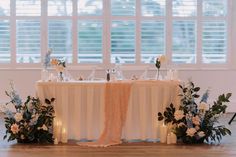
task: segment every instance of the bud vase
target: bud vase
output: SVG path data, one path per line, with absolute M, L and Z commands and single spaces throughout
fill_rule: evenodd
M 41 80 L 44 81 L 48 81 L 49 77 L 49 71 L 46 69 L 42 69 L 41 74 Z
M 160 72 L 158 67 L 156 74 L 156 80 L 160 80 L 159 79 Z
M 59 82 L 60 81 L 64 81 L 64 76 L 63 72 L 59 72 L 58 75 Z

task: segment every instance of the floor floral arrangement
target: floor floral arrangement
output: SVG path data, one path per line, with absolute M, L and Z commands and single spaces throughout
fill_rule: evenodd
M 36 98 L 29 96 L 27 97 L 25 102 L 22 101 L 22 100 L 14 88 L 13 84 L 11 82 L 11 91 L 6 91 L 6 95 L 10 98 L 10 103 L 9 101 L 6 105 L 10 104 L 14 104 L 15 111 L 9 111 L 9 110 L 5 112 L 5 120 L 6 134 L 3 139 L 8 139 L 8 141 L 17 140 L 17 142 L 22 143 L 53 143 L 53 139 L 52 128 L 53 124 L 54 112 L 53 103 L 55 99 L 53 98 L 49 100 L 50 99 L 45 99 L 45 102 L 43 103 L 38 99 L 40 98 Z
M 224 126 L 219 123 L 219 119 L 223 113 L 225 113 L 230 96 L 231 98 L 231 93 L 224 94 L 220 95 L 216 101 L 215 100 L 212 106 L 207 103 L 208 96 L 209 92 L 208 90 L 204 93 L 199 103 L 197 103 L 197 99 L 201 96 L 197 94 L 200 90 L 200 87 L 195 87 L 194 83 L 190 81 L 187 85 L 180 85 L 181 91 L 181 105 L 177 108 L 175 108 L 172 103 L 171 105 L 165 109 L 164 113 L 158 112 L 158 120 L 163 121 L 164 119 L 164 124 L 169 125 L 171 132 L 177 136 L 178 141 L 189 144 L 203 143 L 204 141 L 209 143 L 216 142 L 220 142 L 223 136 L 227 135 L 231 135 L 231 131 Z

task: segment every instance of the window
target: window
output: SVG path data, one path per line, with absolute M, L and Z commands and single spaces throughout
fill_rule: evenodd
M 93 15 L 97 16 L 102 15 L 103 3 L 103 1 L 101 0 L 78 0 L 78 15 Z
M 52 56 L 57 58 L 65 60 L 69 63 L 72 63 L 72 38 L 71 25 L 71 21 L 67 20 L 50 20 L 48 23 L 48 46 L 50 49 L 51 47 L 53 51 Z
M 209 19 L 205 20 L 203 20 L 202 25 L 202 62 L 208 64 L 212 63 L 216 64 L 216 63 L 220 64 L 228 62 L 227 61 L 227 50 L 228 52 L 227 46 L 228 42 L 227 38 L 228 39 L 227 33 L 228 35 L 227 28 L 227 1 L 225 0 L 203 0 L 203 19 L 209 17 Z
M 142 0 L 141 8 L 142 10 L 142 15 L 145 16 L 164 16 L 165 14 L 166 9 L 165 8 L 166 4 L 166 0 Z
M 40 66 L 42 59 L 49 48 L 52 48 L 52 57 L 66 60 L 67 63 L 75 65 L 102 64 L 109 66 L 113 64 L 144 65 L 153 64 L 157 56 L 164 54 L 168 56 L 169 61 L 168 63 L 181 66 L 194 67 L 202 66 L 208 67 L 209 64 L 223 66 L 228 64 L 234 44 L 231 46 L 232 40 L 231 19 L 233 6 L 231 8 L 232 0 L 0 0 L 0 67 L 2 63 L 17 64 L 25 63 L 21 66 Z
M 197 12 L 197 0 L 174 0 L 172 1 L 173 9 L 173 16 L 196 16 Z
M 40 16 L 41 14 L 41 0 L 16 0 L 16 15 L 19 16 Z
M 203 25 L 203 39 L 202 54 L 203 52 L 202 59 L 203 63 L 224 63 L 226 62 L 227 46 L 227 34 L 226 27 L 227 29 L 225 22 L 222 22 L 217 21 L 213 22 L 204 22 Z
M 172 61 L 176 63 L 196 63 L 196 39 L 196 25 L 194 21 L 173 21 L 173 32 L 172 39 L 173 37 L 172 44 Z
M 10 14 L 10 0 L 2 0 L 4 1 L 0 1 L 0 16 L 9 16 Z
M 227 0 L 203 0 L 203 15 L 206 16 L 225 16 L 227 13 Z
M 103 50 L 102 45 L 103 45 L 102 38 L 103 29 L 101 21 L 89 21 L 85 20 L 87 21 L 79 21 L 78 26 L 78 62 L 81 63 L 102 63 L 102 54 Z
M 144 21 L 142 22 L 141 31 L 141 59 L 142 63 L 154 63 L 154 60 L 155 62 L 157 56 L 160 55 L 165 54 L 165 26 L 164 22 L 156 21 Z
M 72 16 L 72 0 L 48 0 L 48 16 Z
M 134 21 L 112 21 L 111 40 L 111 63 L 134 63 L 135 61 L 135 26 Z
M 10 23 L 9 19 L 10 13 L 10 0 L 3 0 L 5 1 L 0 1 L 0 63 L 10 63 L 11 59 L 10 50 Z
M 17 63 L 39 63 L 40 61 L 40 46 L 41 48 L 40 41 L 40 22 L 36 20 L 17 20 L 16 23 L 16 53 Z
M 0 63 L 9 63 L 10 61 L 10 25 L 8 20 L 0 20 Z
M 115 16 L 134 16 L 135 14 L 135 7 L 136 9 L 135 5 L 136 7 L 135 2 L 137 0 L 111 0 L 111 7 L 112 15 Z

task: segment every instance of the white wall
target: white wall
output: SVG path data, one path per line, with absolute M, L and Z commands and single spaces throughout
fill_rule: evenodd
M 196 85 L 201 87 L 203 93 L 209 86 L 211 88 L 210 95 L 210 101 L 215 100 L 218 95 L 224 93 L 230 92 L 234 95 L 230 98 L 231 101 L 229 105 L 228 112 L 236 112 L 236 83 L 234 82 L 236 78 L 236 70 L 194 70 L 189 69 L 189 70 L 179 70 L 179 76 L 181 80 L 188 80 L 190 77 L 194 81 Z M 5 90 L 9 89 L 9 80 L 13 80 L 17 89 L 20 93 L 23 98 L 29 95 L 35 95 L 36 91 L 35 90 L 35 82 L 40 79 L 41 71 L 40 69 L 0 69 L 0 101 L 2 105 L 9 100 L 5 95 Z M 92 70 L 71 70 L 70 72 L 74 78 L 78 77 L 82 74 L 85 78 Z M 125 70 L 124 74 L 128 79 L 134 74 L 138 76 L 144 71 L 142 70 Z M 96 76 L 105 78 L 105 70 L 101 69 L 96 72 Z M 155 72 L 150 70 L 148 74 L 150 78 L 151 77 L 155 76 Z M 162 74 L 165 75 L 166 71 L 162 71 Z

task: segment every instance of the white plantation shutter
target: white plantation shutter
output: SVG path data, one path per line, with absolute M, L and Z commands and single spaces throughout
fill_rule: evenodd
M 19 16 L 40 16 L 41 14 L 41 0 L 16 0 L 16 15 Z
M 0 16 L 9 16 L 10 14 L 10 0 L 0 0 Z
M 72 0 L 48 0 L 48 16 L 71 16 L 72 14 Z
M 8 20 L 0 20 L 0 63 L 9 63 L 10 61 L 10 24 Z
M 225 16 L 227 13 L 227 0 L 203 0 L 203 15 L 206 16 Z
M 49 20 L 48 25 L 48 47 L 53 49 L 52 57 L 55 57 L 61 59 L 65 59 L 67 63 L 71 63 L 72 61 L 72 39 L 71 24 L 71 20 Z
M 143 23 L 142 21 L 141 32 L 141 61 L 144 63 L 154 63 L 155 60 L 157 56 L 165 53 L 165 26 L 164 22 L 156 21 L 144 21 Z
M 112 22 L 111 37 L 111 63 L 134 63 L 135 61 L 135 26 L 134 21 L 114 21 Z
M 115 16 L 134 16 L 135 14 L 136 3 L 134 2 L 137 0 L 111 0 L 111 7 L 112 15 Z
M 173 7 L 172 12 L 173 10 L 173 16 L 196 16 L 197 12 L 197 0 L 172 0 L 172 5 Z
M 65 59 L 67 63 L 73 63 L 73 65 L 86 64 L 105 64 L 110 66 L 114 63 L 139 65 L 148 64 L 153 64 L 157 56 L 165 53 L 170 59 L 170 63 L 175 65 L 179 63 L 187 67 L 209 66 L 209 64 L 219 64 L 219 66 L 224 66 L 229 63 L 227 59 L 233 62 L 234 60 L 227 55 L 235 56 L 231 52 L 234 48 L 234 29 L 234 0 L 0 0 L 0 63 L 9 63 L 16 67 L 18 63 L 39 63 L 49 48 L 53 50 L 52 57 L 61 59 Z M 21 64 L 21 66 L 30 66 L 33 64 Z
M 16 23 L 16 55 L 17 63 L 39 63 L 40 61 L 40 52 L 41 54 L 40 47 L 41 47 L 40 40 L 40 22 L 36 20 L 17 20 Z
M 102 11 L 103 7 L 103 0 L 78 0 L 78 15 L 93 15 L 97 16 L 102 15 L 103 9 Z
M 79 21 L 78 24 L 78 62 L 81 63 L 102 63 L 102 45 L 103 47 L 102 39 L 103 29 L 102 22 L 100 21 Z
M 142 0 L 141 5 L 142 12 L 142 16 L 164 16 L 165 14 L 166 9 L 165 8 L 166 4 L 166 0 Z
M 172 61 L 176 63 L 195 63 L 196 61 L 196 26 L 195 21 L 174 21 L 173 24 L 173 30 L 172 45 L 173 43 L 172 52 Z
M 202 59 L 203 63 L 224 63 L 226 62 L 227 44 L 227 27 L 225 22 L 215 21 L 213 22 L 203 22 L 203 26 L 202 43 Z

